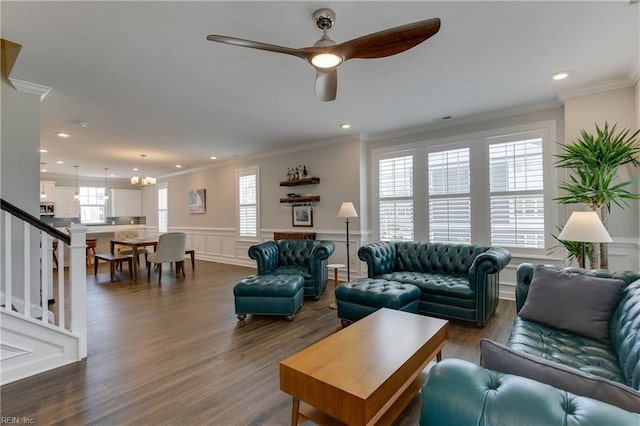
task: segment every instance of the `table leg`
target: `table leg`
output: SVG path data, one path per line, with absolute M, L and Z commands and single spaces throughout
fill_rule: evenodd
M 440 351 L 436 354 L 436 358 L 437 362 L 443 361 L 442 360 L 442 352 Z
M 136 245 L 132 245 L 132 254 L 133 260 L 132 265 L 133 263 L 133 280 L 137 282 L 138 268 L 138 258 L 137 247 Z
M 298 423 L 298 418 L 299 410 L 300 400 L 294 397 L 293 396 L 292 407 L 291 426 L 296 426 Z
M 329 305 L 330 309 L 337 309 L 337 303 L 335 299 L 335 289 L 337 288 L 338 284 L 338 268 L 334 268 L 334 302 Z
M 110 252 L 113 256 L 114 253 L 115 245 L 113 240 L 111 241 L 110 242 Z

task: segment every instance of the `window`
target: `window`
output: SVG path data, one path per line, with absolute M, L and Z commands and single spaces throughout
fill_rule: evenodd
M 378 171 L 379 185 L 379 224 L 380 240 L 384 241 L 403 240 L 410 241 L 414 238 L 413 219 L 413 155 L 380 159 Z
M 158 232 L 163 233 L 168 232 L 168 187 L 164 186 L 158 188 Z
M 244 237 L 257 237 L 258 219 L 258 207 L 257 203 L 258 197 L 258 170 L 257 167 L 237 171 L 238 183 L 238 222 L 239 236 Z
M 528 247 L 533 248 L 545 248 L 543 164 L 542 138 L 537 138 L 513 142 L 490 144 L 489 149 L 491 243 L 495 245 Z
M 105 214 L 105 188 L 101 187 L 80 187 L 79 190 L 80 218 L 81 223 L 105 223 L 106 219 Z
M 452 242 L 471 243 L 471 209 L 470 186 L 470 167 L 469 148 L 449 150 L 450 151 L 432 152 L 428 153 L 428 209 L 429 241 L 436 242 Z

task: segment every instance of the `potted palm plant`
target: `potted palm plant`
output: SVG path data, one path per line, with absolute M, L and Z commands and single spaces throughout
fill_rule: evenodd
M 610 127 L 606 121 L 603 128 L 595 125 L 595 135 L 582 130 L 578 139 L 568 144 L 560 144 L 562 152 L 555 155 L 559 160 L 555 163 L 558 167 L 570 169 L 569 178 L 558 186 L 565 194 L 555 199 L 564 204 L 585 204 L 598 213 L 604 225 L 608 229 L 608 216 L 613 203 L 623 208 L 628 207 L 628 200 L 640 200 L 640 194 L 629 191 L 630 186 L 639 179 L 620 181 L 618 173 L 619 167 L 626 164 L 636 167 L 640 165 L 638 158 L 640 151 L 640 145 L 638 141 L 639 129 L 633 133 L 627 128 L 618 132 L 615 124 Z M 606 242 L 601 244 L 593 244 L 589 254 L 591 268 L 608 268 L 608 251 Z

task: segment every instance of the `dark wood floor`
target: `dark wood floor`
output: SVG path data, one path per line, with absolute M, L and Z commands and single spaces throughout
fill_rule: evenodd
M 341 328 L 335 312 L 328 307 L 333 300 L 333 291 L 326 291 L 319 301 L 307 300 L 292 323 L 279 317 L 249 316 L 245 322 L 238 322 L 234 313 L 232 287 L 240 279 L 254 272 L 251 268 L 197 261 L 195 273 L 187 265 L 185 278 L 177 278 L 165 270 L 161 286 L 154 278 L 133 283 L 121 275 L 122 281 L 110 283 L 107 265 L 101 266 L 96 280 L 91 274 L 88 279 L 88 358 L 84 361 L 1 387 L 1 415 L 31 418 L 38 424 L 99 425 L 287 425 L 290 420 L 291 398 L 279 390 L 278 362 Z M 443 352 L 443 358 L 460 358 L 479 362 L 479 338 L 486 337 L 505 342 L 514 319 L 514 302 L 501 301 L 497 312 L 485 328 L 479 330 L 475 325 L 453 321 L 450 325 L 450 340 Z M 419 417 L 419 395 L 396 423 L 400 425 L 416 425 Z

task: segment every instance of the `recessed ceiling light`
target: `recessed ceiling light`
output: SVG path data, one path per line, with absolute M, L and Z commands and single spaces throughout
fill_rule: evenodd
M 139 171 L 140 170 L 136 167 L 131 170 L 135 171 Z
M 210 158 L 211 160 L 215 160 L 218 158 L 215 156 L 211 156 Z
M 182 165 L 178 164 L 176 164 L 175 167 L 178 168 L 182 168 Z
M 62 138 L 69 138 L 70 136 L 70 134 L 62 132 L 56 132 L 58 133 L 54 133 L 58 136 Z
M 352 126 L 351 125 L 347 123 L 344 123 L 339 126 L 343 129 L 348 129 Z
M 45 149 L 39 149 L 39 152 L 42 153 L 46 153 L 49 151 Z
M 40 171 L 44 173 L 44 172 L 48 172 L 49 171 L 45 168 L 42 168 Z
M 552 74 L 551 77 L 554 80 L 562 80 L 568 77 L 568 72 L 557 72 L 559 73 Z
M 57 159 L 56 164 L 64 164 L 64 161 L 60 160 L 58 160 Z
M 111 175 L 108 176 L 110 177 L 116 177 L 116 175 L 115 174 L 111 174 Z

